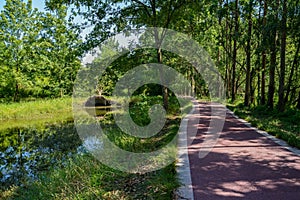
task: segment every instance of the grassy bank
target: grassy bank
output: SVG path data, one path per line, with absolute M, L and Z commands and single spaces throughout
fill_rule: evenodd
M 15 103 L 4 104 L 0 104 L 0 131 L 4 129 L 20 128 L 33 127 L 48 124 L 59 123 L 63 121 L 72 121 L 72 98 L 68 98 L 54 99 L 43 100 L 39 100 L 31 102 Z
M 51 167 L 41 171 L 36 180 L 22 182 L 23 186 L 12 185 L 0 191 L 0 199 L 165 199 L 174 199 L 174 192 L 179 185 L 176 175 L 175 162 L 161 169 L 143 174 L 135 174 L 127 173 L 113 169 L 102 164 L 87 152 L 70 156 L 67 161 L 54 163 Z M 169 143 L 177 133 L 180 124 L 179 105 L 174 99 L 171 99 L 170 110 L 167 114 L 167 121 L 160 133 L 152 137 L 145 139 L 136 138 L 128 134 L 123 133 L 116 125 L 113 119 L 113 115 L 108 112 L 100 122 L 107 135 L 110 140 L 123 149 L 133 152 L 147 152 L 159 149 Z M 1 121 L 6 123 L 7 128 L 27 126 L 26 123 L 20 126 L 13 121 L 38 121 L 36 122 L 28 122 L 28 126 L 42 123 L 50 124 L 53 123 L 58 123 L 62 120 L 72 119 L 71 104 L 71 99 L 58 99 L 36 102 L 32 102 L 17 104 L 11 104 L 1 105 L 4 109 L 1 115 Z M 135 123 L 145 127 L 150 121 L 147 110 L 154 104 L 158 104 L 162 103 L 162 98 L 139 98 L 130 104 L 130 113 Z M 60 137 L 46 137 L 47 132 L 42 133 L 45 138 L 44 142 L 54 145 L 59 143 L 58 139 L 66 136 L 63 130 Z M 64 141 L 66 147 L 71 148 L 77 145 L 78 141 L 70 140 L 69 137 Z M 185 109 L 188 113 L 190 106 L 186 105 Z M 14 122 L 12 124 L 8 123 L 10 121 Z
M 279 112 L 275 110 L 271 110 L 264 106 L 253 107 L 251 108 L 246 108 L 241 104 L 229 104 L 227 107 L 232 110 L 235 114 L 244 119 L 252 124 L 252 126 L 259 128 L 257 129 L 263 130 L 275 136 L 280 139 L 284 140 L 290 145 L 294 147 L 300 148 L 300 111 L 295 109 L 288 109 L 284 112 Z
M 175 177 L 174 165 L 170 165 L 160 170 L 143 174 L 131 174 L 118 171 L 105 166 L 89 155 L 81 156 L 69 160 L 65 168 L 52 170 L 49 172 L 42 174 L 40 180 L 36 181 L 31 184 L 27 184 L 23 187 L 12 187 L 1 194 L 2 199 L 30 199 L 34 200 L 43 199 L 126 199 L 163 199 L 161 200 L 173 199 L 173 190 L 179 186 Z

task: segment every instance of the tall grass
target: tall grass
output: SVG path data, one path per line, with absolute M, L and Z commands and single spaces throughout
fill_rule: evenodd
M 84 156 L 77 156 L 75 159 L 69 160 L 65 168 L 52 170 L 43 174 L 40 180 L 27 185 L 23 187 L 12 187 L 0 195 L 0 199 L 29 199 L 33 200 L 46 199 L 92 199 L 105 199 L 109 200 L 114 199 L 118 200 L 125 199 L 162 199 L 160 200 L 174 199 L 173 192 L 174 188 L 178 187 L 178 183 L 175 176 L 174 165 L 170 165 L 160 170 L 143 174 L 130 174 L 115 170 L 105 166 L 89 155 Z
M 0 130 L 10 128 L 14 128 L 18 127 L 19 128 L 31 126 L 35 126 L 45 124 L 52 124 L 56 122 L 60 122 L 70 120 L 72 120 L 72 98 L 67 98 L 55 99 L 43 100 L 39 100 L 31 102 L 12 103 L 6 104 L 0 104 L 0 124 L 1 122 Z

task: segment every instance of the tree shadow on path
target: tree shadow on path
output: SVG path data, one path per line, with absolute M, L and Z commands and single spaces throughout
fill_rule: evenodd
M 194 141 L 189 147 L 189 155 L 194 195 L 194 199 L 257 199 L 299 199 L 300 195 L 300 157 L 292 153 L 248 127 L 234 118 L 231 114 L 227 114 L 223 130 L 217 143 L 209 154 L 200 160 L 199 155 L 199 149 L 204 139 L 204 136 L 210 121 L 210 106 L 207 104 L 200 104 L 200 110 L 201 116 L 199 125 L 189 124 L 189 126 L 197 126 L 198 133 Z

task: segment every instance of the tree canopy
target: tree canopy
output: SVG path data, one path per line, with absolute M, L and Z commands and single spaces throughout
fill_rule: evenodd
M 67 7 L 63 6 L 58 9 L 54 12 L 42 12 L 32 8 L 32 1 L 24 2 L 20 0 L 7 0 L 3 10 L 0 12 L 0 23 L 1 27 L 0 34 L 1 41 L 0 60 L 1 60 L 0 67 L 1 72 L 0 75 L 1 82 L 0 93 L 0 98 L 7 100 L 12 100 L 17 101 L 21 98 L 34 97 L 48 97 L 63 96 L 72 92 L 72 85 L 76 75 L 76 71 L 80 65 L 77 47 L 80 44 L 79 35 L 75 30 L 70 29 L 71 24 L 66 21 Z
M 265 105 L 271 109 L 276 108 L 281 111 L 288 107 L 300 107 L 300 85 L 298 80 L 300 75 L 299 62 L 300 30 L 299 1 L 285 0 L 226 0 L 200 1 L 178 0 L 173 1 L 153 0 L 119 0 L 107 1 L 85 0 L 45 0 L 49 13 L 41 13 L 31 8 L 31 1 L 26 2 L 8 0 L 4 9 L 1 13 L 1 38 L 0 46 L 2 46 L 0 54 L 2 75 L 1 88 L 2 99 L 4 93 L 15 99 L 22 92 L 33 93 L 38 96 L 45 92 L 57 95 L 70 93 L 75 70 L 68 70 L 75 66 L 72 62 L 78 63 L 77 55 L 81 52 L 91 50 L 109 37 L 121 31 L 144 27 L 164 27 L 185 33 L 202 45 L 211 56 L 218 68 L 224 82 L 228 99 L 232 101 L 242 101 L 246 106 L 257 105 Z M 157 34 L 158 47 L 155 51 L 133 53 L 132 56 L 142 54 L 147 56 L 139 59 L 172 65 L 176 69 L 183 72 L 193 82 L 193 86 L 198 94 L 207 95 L 207 88 L 200 76 L 196 78 L 196 73 L 177 56 L 161 51 L 158 43 L 164 36 Z M 85 29 L 92 29 L 81 44 L 78 39 L 78 31 L 69 27 L 80 27 L 82 33 Z M 114 73 L 120 76 L 123 66 L 115 62 Z M 66 22 L 66 13 L 68 9 L 70 13 L 72 24 Z M 80 16 L 84 19 L 80 23 L 72 21 L 75 16 Z M 164 98 L 168 97 L 166 90 L 163 94 Z M 39 73 L 45 75 L 33 77 Z M 38 84 L 32 84 L 33 79 Z M 63 76 L 60 72 L 68 73 Z M 123 58 L 119 62 L 125 62 Z M 105 79 L 109 80 L 109 76 Z

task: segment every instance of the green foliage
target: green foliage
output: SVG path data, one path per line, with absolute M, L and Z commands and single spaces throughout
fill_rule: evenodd
M 80 64 L 77 57 L 84 50 L 90 50 L 115 33 L 137 27 L 162 27 L 171 28 L 188 34 L 207 50 L 217 65 L 228 94 L 233 94 L 241 104 L 233 107 L 236 113 L 259 128 L 287 141 L 291 145 L 300 147 L 299 128 L 300 114 L 293 106 L 300 107 L 299 62 L 299 6 L 296 1 L 287 0 L 287 13 L 274 1 L 174 1 L 124 0 L 106 1 L 84 0 L 47 0 L 46 4 L 51 12 L 43 13 L 31 9 L 31 1 L 7 0 L 0 17 L 0 102 L 29 98 L 62 96 L 71 94 L 74 79 Z M 28 184 L 23 188 L 14 187 L 2 193 L 13 198 L 25 199 L 58 198 L 56 199 L 79 198 L 126 199 L 138 198 L 171 199 L 172 188 L 176 187 L 174 165 L 170 166 L 160 171 L 151 173 L 145 182 L 145 176 L 124 174 L 105 167 L 90 157 L 72 159 L 63 170 L 53 170 L 43 175 L 41 179 L 32 184 Z M 95 91 L 89 91 L 91 95 L 95 93 L 110 96 L 118 79 L 135 66 L 146 63 L 159 62 L 170 66 L 179 71 L 193 82 L 194 90 L 200 96 L 208 96 L 209 92 L 201 76 L 187 63 L 181 57 L 163 51 L 164 60 L 158 61 L 156 49 L 132 51 L 109 65 L 102 77 L 93 77 L 89 81 L 99 83 Z M 53 109 L 41 104 L 54 103 L 46 101 L 41 103 L 28 103 L 23 109 L 21 104 L 0 104 L 1 130 L 6 137 L 2 142 L 2 146 L 16 144 L 23 132 L 16 129 L 50 123 L 71 119 L 69 107 L 57 107 Z M 153 150 L 168 142 L 178 129 L 179 117 L 173 115 L 178 113 L 178 103 L 170 93 L 170 103 L 167 123 L 162 132 L 155 137 L 144 140 L 137 139 L 121 132 L 114 124 L 111 113 L 105 114 L 103 123 L 111 140 L 123 148 L 136 152 Z M 140 126 L 149 123 L 148 110 L 154 103 L 162 104 L 161 86 L 149 84 L 139 89 L 130 104 L 132 118 Z M 79 39 L 79 33 L 75 25 L 66 22 L 67 10 L 66 5 L 72 5 L 71 9 L 74 16 L 78 14 L 84 17 L 82 30 L 90 25 L 94 28 L 83 45 Z M 98 58 L 86 68 L 94 68 L 109 61 L 116 53 L 108 49 L 102 49 L 103 58 Z M 283 95 L 278 95 L 280 88 L 276 89 L 277 84 L 281 86 L 281 93 L 285 93 L 284 104 L 287 109 L 284 113 L 273 110 L 273 104 L 279 101 L 283 102 Z M 245 95 L 245 83 L 250 84 L 249 96 L 250 106 L 245 108 L 241 101 Z M 287 48 L 279 48 L 280 38 L 286 32 Z M 278 57 L 283 58 L 281 65 L 287 67 L 282 71 L 278 69 Z M 287 30 L 284 29 L 282 16 L 287 15 Z M 262 100 L 269 92 L 269 107 Z M 9 126 L 18 135 L 10 136 Z M 120 45 L 112 43 L 113 49 L 118 49 Z M 252 33 L 246 30 L 250 25 L 253 29 Z M 278 80 L 289 80 L 286 85 Z M 48 139 L 57 142 L 57 137 Z M 245 58 L 250 58 L 247 62 L 247 73 Z M 157 97 L 151 99 L 148 95 Z M 14 142 L 8 143 L 9 138 Z M 187 104 L 185 110 L 190 109 Z
M 50 10 L 55 10 L 62 5 L 73 5 L 77 10 L 73 8 L 75 14 L 80 14 L 87 20 L 81 24 L 85 26 L 90 24 L 93 28 L 90 34 L 86 37 L 87 39 L 84 48 L 87 49 L 91 49 L 98 46 L 105 40 L 112 35 L 123 30 L 129 30 L 134 27 L 163 27 L 167 28 L 170 27 L 171 23 L 175 21 L 180 17 L 180 13 L 185 6 L 189 5 L 192 1 L 171 1 L 159 0 L 151 2 L 152 1 L 140 1 L 118 0 L 114 1 L 78 0 L 75 1 L 71 0 L 47 0 L 46 5 Z M 90 8 L 86 10 L 81 9 L 84 7 Z
M 74 30 L 70 30 L 71 24 L 66 22 L 67 7 L 60 7 L 56 12 L 52 14 L 48 12 L 44 13 L 40 12 L 36 9 L 32 9 L 32 1 L 25 2 L 22 0 L 7 0 L 3 10 L 0 12 L 0 36 L 1 40 L 0 44 L 1 48 L 0 53 L 0 99 L 7 101 L 18 101 L 22 98 L 31 97 L 48 97 L 68 95 L 72 92 L 73 82 L 75 78 L 77 70 L 80 65 L 77 48 L 79 44 L 78 33 Z
M 120 147 L 128 151 L 135 152 L 147 152 L 156 150 L 162 147 L 173 139 L 177 133 L 179 128 L 180 122 L 181 117 L 178 102 L 173 101 L 172 99 L 171 108 L 167 115 L 168 118 L 165 125 L 161 131 L 154 136 L 146 139 L 142 139 L 123 133 L 121 129 L 117 127 L 112 116 L 112 113 L 108 113 L 105 117 L 106 120 L 101 120 L 100 122 L 103 129 L 105 133 L 107 133 L 108 138 Z M 140 97 L 137 101 L 137 97 L 135 97 L 135 101 L 130 104 L 130 109 L 129 111 L 132 119 L 137 125 L 141 126 L 145 126 L 149 124 L 150 120 L 148 112 L 152 105 L 157 104 L 162 105 L 162 97 Z
M 283 109 L 286 107 L 298 105 L 298 110 L 300 106 L 299 73 L 299 50 L 300 46 L 299 31 L 299 2 L 290 0 L 280 1 L 237 0 L 233 1 L 179 1 L 119 0 L 115 1 L 75 0 L 47 0 L 48 9 L 55 10 L 62 5 L 72 5 L 73 12 L 82 16 L 86 21 L 82 23 L 83 26 L 90 25 L 94 28 L 87 38 L 84 48 L 89 49 L 97 46 L 107 38 L 121 31 L 142 27 L 164 27 L 186 33 L 202 45 L 216 63 L 225 85 L 227 96 L 231 95 L 232 101 L 236 99 L 245 99 L 245 105 L 263 105 L 267 103 L 266 97 L 268 96 L 268 106 L 272 108 L 278 103 L 277 108 Z M 203 96 L 209 94 L 203 82 L 198 78 L 200 87 L 195 90 Z M 145 62 L 158 61 L 155 53 L 149 55 Z M 181 61 L 177 59 L 172 61 L 177 65 L 176 69 L 180 68 Z M 190 73 L 187 77 L 192 78 L 193 71 L 188 69 Z M 167 56 L 164 51 L 163 63 Z

